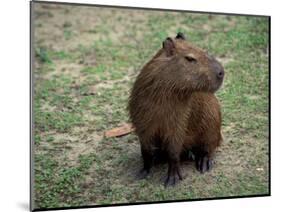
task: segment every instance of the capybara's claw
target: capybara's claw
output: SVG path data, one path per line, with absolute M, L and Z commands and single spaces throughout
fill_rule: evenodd
M 183 179 L 182 174 L 179 168 L 174 172 L 176 173 L 169 175 L 168 175 L 165 181 L 164 186 L 166 187 L 170 186 L 174 186 L 180 181 L 178 180 L 182 180 Z
M 168 176 L 165 181 L 164 186 L 166 187 L 171 186 L 175 186 L 178 181 L 178 180 L 175 175 L 171 176 Z
M 211 159 L 206 156 L 202 156 L 204 157 L 198 157 L 196 160 L 196 169 L 202 173 L 205 173 L 206 171 L 210 171 L 212 167 L 213 163 L 212 159 Z

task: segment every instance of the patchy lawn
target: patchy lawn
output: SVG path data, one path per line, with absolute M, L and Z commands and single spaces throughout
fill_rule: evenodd
M 35 208 L 45 208 L 89 205 L 203 198 L 268 194 L 269 190 L 268 183 L 268 143 L 269 138 L 268 123 L 268 81 L 269 77 L 268 56 L 268 19 L 264 17 L 251 17 L 199 14 L 142 10 L 132 10 L 34 3 L 34 47 L 35 53 L 33 74 L 34 78 L 34 106 L 35 126 L 34 130 Z M 196 171 L 193 162 L 183 162 L 182 167 L 185 178 L 176 187 L 164 189 L 162 177 L 166 175 L 167 163 L 153 167 L 152 174 L 145 180 L 135 181 L 135 173 L 142 167 L 142 162 L 138 139 L 133 133 L 119 138 L 103 138 L 104 131 L 128 122 L 128 113 L 126 109 L 130 89 L 140 69 L 161 46 L 162 41 L 168 36 L 175 36 L 178 31 L 184 32 L 191 41 L 215 55 L 224 65 L 226 74 L 224 86 L 216 93 L 222 104 L 224 142 L 216 154 L 214 169 L 203 175 Z

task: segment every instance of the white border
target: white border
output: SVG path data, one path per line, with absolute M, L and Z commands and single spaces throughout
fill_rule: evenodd
M 0 161 L 1 165 L 0 194 L 0 207 L 1 211 L 27 211 L 29 202 L 29 1 L 10 0 L 1 2 L 0 20 L 1 22 L 1 67 L 0 87 L 1 95 L 0 123 L 1 147 Z M 281 105 L 280 102 L 280 74 L 281 70 L 280 63 L 280 50 L 281 30 L 280 25 L 281 17 L 280 8 L 277 0 L 258 0 L 254 1 L 238 0 L 187 0 L 183 1 L 177 0 L 170 1 L 158 0 L 144 0 L 136 2 L 129 0 L 67 0 L 67 2 L 73 2 L 112 5 L 156 8 L 181 9 L 188 10 L 218 12 L 271 15 L 271 23 L 272 27 L 271 36 L 272 40 L 271 47 L 272 64 L 271 73 L 272 79 L 271 83 L 272 109 L 271 117 L 272 123 L 272 193 L 272 197 L 238 199 L 162 204 L 114 207 L 87 209 L 81 209 L 75 211 L 131 211 L 132 209 L 138 211 L 149 210 L 154 211 L 159 210 L 173 210 L 198 211 L 206 209 L 208 212 L 229 211 L 235 211 L 239 210 L 248 211 L 276 211 L 280 210 L 281 190 L 280 182 L 281 178 L 280 170 L 280 157 L 281 145 L 279 132 L 280 114 Z

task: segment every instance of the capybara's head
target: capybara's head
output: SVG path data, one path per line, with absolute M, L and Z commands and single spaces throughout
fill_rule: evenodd
M 171 38 L 169 37 L 164 40 L 162 49 L 160 50 L 148 64 L 149 70 L 153 72 L 151 76 L 152 77 L 164 86 L 170 86 L 178 91 L 182 90 L 183 91 L 187 90 L 192 92 L 193 91 L 199 91 L 214 92 L 219 89 L 223 81 L 224 75 L 224 70 L 222 66 L 216 59 L 200 48 L 193 45 L 193 44 L 186 40 L 185 36 L 179 32 L 175 38 Z

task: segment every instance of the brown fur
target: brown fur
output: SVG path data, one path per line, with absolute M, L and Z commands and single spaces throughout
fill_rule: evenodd
M 152 161 L 157 152 L 165 153 L 167 155 L 169 164 L 168 175 L 164 185 L 176 184 L 177 177 L 183 179 L 179 167 L 180 155 L 187 150 L 191 150 L 195 155 L 197 169 L 202 172 L 209 170 L 215 149 L 219 146 L 222 139 L 221 132 L 221 120 L 220 105 L 214 93 L 222 84 L 224 72 L 222 67 L 217 60 L 210 56 L 200 48 L 194 46 L 183 38 L 182 34 L 179 33 L 175 39 L 167 38 L 163 43 L 163 48 L 159 50 L 156 54 L 142 69 L 137 78 L 132 90 L 128 106 L 130 117 L 140 141 L 144 167 L 140 173 L 141 178 L 147 175 L 152 165 Z

